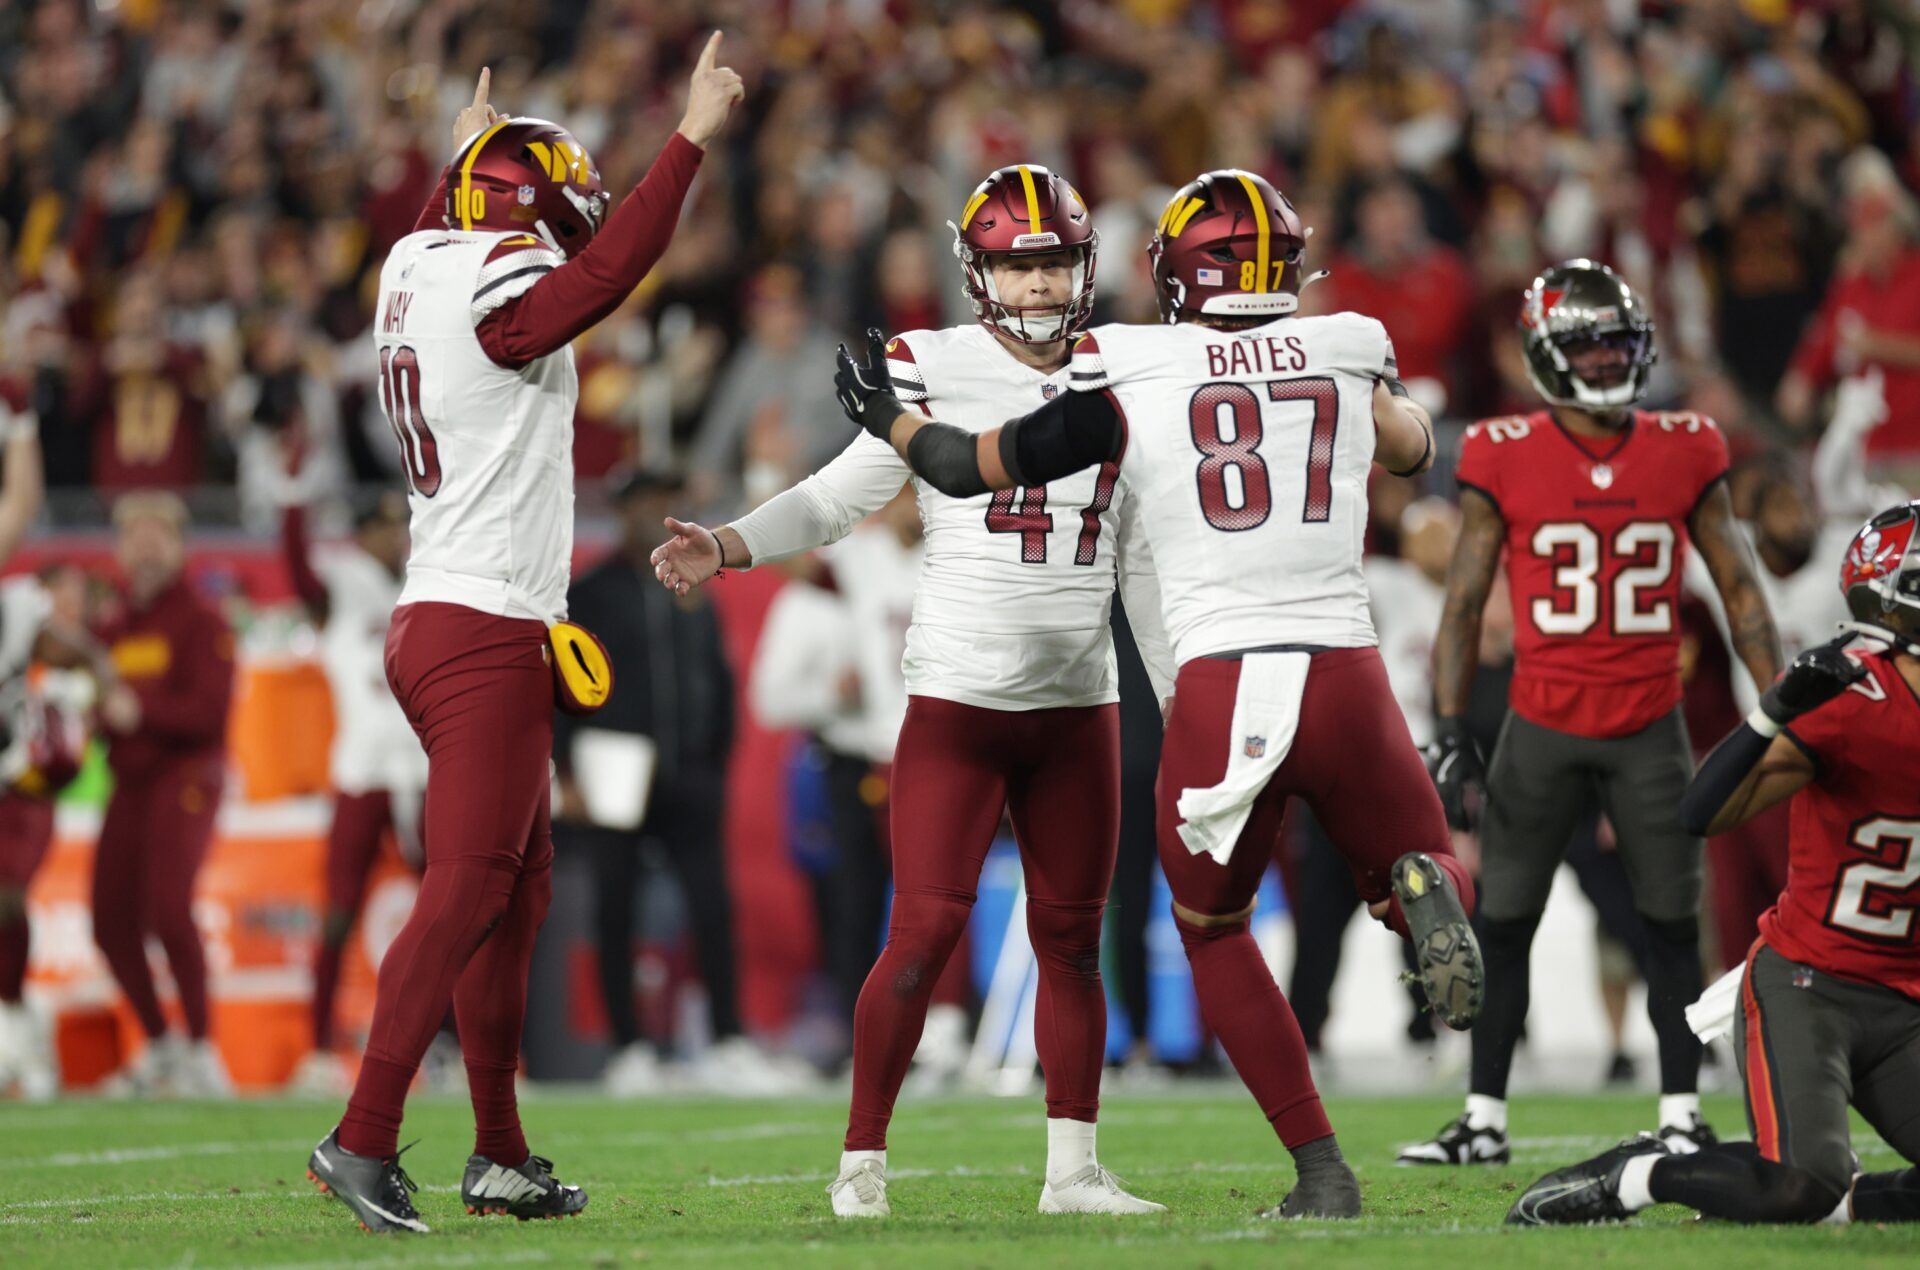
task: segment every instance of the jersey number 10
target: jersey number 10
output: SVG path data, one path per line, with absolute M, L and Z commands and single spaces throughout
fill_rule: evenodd
M 391 349 L 383 346 L 379 349 L 381 405 L 399 446 L 403 469 L 410 490 L 426 498 L 432 498 L 440 489 L 442 477 L 436 441 L 426 421 L 421 403 L 421 370 L 416 350 L 406 346 Z

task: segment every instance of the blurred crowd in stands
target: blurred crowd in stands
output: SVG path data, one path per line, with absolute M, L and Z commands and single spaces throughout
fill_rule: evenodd
M 894 331 L 969 321 L 948 229 L 973 185 L 998 165 L 1034 161 L 1064 172 L 1089 202 L 1100 237 L 1096 321 L 1154 321 L 1143 247 L 1170 192 L 1204 169 L 1239 165 L 1270 177 L 1312 226 L 1306 311 L 1359 310 L 1386 323 L 1408 384 L 1448 426 L 1534 407 L 1513 327 L 1521 291 L 1546 262 L 1584 254 L 1610 262 L 1652 300 L 1661 359 L 1649 404 L 1712 414 L 1733 442 L 1740 515 L 1775 527 L 1783 569 L 1815 533 L 1814 453 L 1841 393 L 1873 475 L 1920 489 L 1920 10 L 1905 0 L 315 0 L 0 0 L 0 391 L 38 412 L 55 525 L 100 525 L 116 491 L 166 487 L 188 498 L 198 523 L 272 533 L 290 481 L 336 531 L 355 487 L 396 485 L 397 455 L 370 384 L 372 300 L 383 255 L 411 227 L 445 160 L 448 125 L 486 64 L 500 110 L 560 120 L 589 148 L 616 200 L 639 179 L 674 125 L 689 63 L 714 26 L 748 85 L 745 107 L 706 161 L 669 253 L 627 305 L 581 340 L 577 467 L 583 478 L 660 473 L 626 497 L 719 523 L 821 466 L 853 436 L 830 392 L 832 346 L 870 324 Z M 817 654 L 778 640 L 792 667 L 718 666 L 714 691 L 820 737 L 830 793 L 822 821 L 873 854 L 866 773 L 890 754 L 891 728 L 854 719 L 863 702 L 898 709 L 880 659 L 827 638 Z M 1372 546 L 1398 607 L 1381 631 L 1418 736 L 1425 660 L 1453 524 L 1446 457 L 1424 489 L 1381 487 Z M 859 582 L 899 575 L 917 530 L 910 513 L 875 527 Z M 647 528 L 631 518 L 617 536 L 598 480 L 582 479 L 582 511 L 638 570 Z M 896 636 L 897 602 L 843 586 L 854 620 Z M 834 904 L 877 913 L 883 900 L 834 883 L 816 896 L 826 926 Z M 868 947 L 826 950 L 841 996 L 857 985 Z M 723 1039 L 740 1025 L 722 989 L 713 1030 Z M 598 922 L 619 937 L 631 915 L 609 907 Z M 616 1041 L 633 1041 L 634 1023 L 615 1010 Z M 829 618 L 786 614 L 803 635 Z

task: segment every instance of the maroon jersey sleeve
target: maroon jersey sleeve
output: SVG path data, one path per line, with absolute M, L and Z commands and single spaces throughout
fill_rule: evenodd
M 475 330 L 482 347 L 497 365 L 516 369 L 565 346 L 617 308 L 650 271 L 670 243 L 685 196 L 705 152 L 675 132 L 643 180 L 612 214 L 606 225 L 578 255 L 540 278 L 529 290 L 488 314 Z

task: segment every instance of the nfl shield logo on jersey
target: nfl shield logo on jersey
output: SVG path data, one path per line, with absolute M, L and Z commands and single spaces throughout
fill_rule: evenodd
M 1263 757 L 1266 749 L 1266 738 L 1256 735 L 1247 735 L 1244 740 L 1244 751 L 1246 758 L 1257 759 Z
M 1597 488 L 1603 490 L 1610 488 L 1614 480 L 1614 475 L 1609 465 L 1604 463 L 1597 463 L 1591 468 L 1590 475 L 1593 485 Z
M 530 206 L 535 202 L 537 191 L 533 185 L 523 184 L 518 187 L 517 196 L 519 205 Z
M 1813 973 L 1810 967 L 1802 965 L 1796 965 L 1793 970 L 1791 978 L 1792 985 L 1797 989 L 1810 989 L 1813 983 Z
M 1058 394 L 1058 385 L 1051 383 L 1042 384 L 1042 390 L 1043 398 L 1049 400 L 1053 399 Z

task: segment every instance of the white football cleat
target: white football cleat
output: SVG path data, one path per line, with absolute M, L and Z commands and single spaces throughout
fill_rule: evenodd
M 309 1052 L 296 1067 L 284 1086 L 284 1091 L 292 1096 L 329 1099 L 347 1096 L 351 1092 L 352 1082 L 346 1065 L 340 1057 L 330 1051 L 316 1050 Z
M 184 1038 L 169 1033 L 160 1037 L 149 1039 L 138 1054 L 100 1082 L 98 1092 L 104 1097 L 121 1099 L 172 1095 L 178 1092 L 177 1075 L 190 1052 L 190 1043 Z
M 890 1205 L 886 1197 L 885 1167 L 877 1160 L 867 1159 L 843 1171 L 827 1189 L 835 1215 L 844 1218 L 882 1218 L 890 1215 Z
M 207 1038 L 188 1045 L 173 1074 L 174 1091 L 182 1096 L 197 1098 L 231 1099 L 235 1092 L 231 1077 L 218 1048 Z
M 693 1078 L 701 1088 L 719 1095 L 741 1097 L 779 1097 L 803 1092 L 807 1086 L 793 1071 L 762 1051 L 754 1042 L 744 1036 L 735 1036 L 711 1045 L 692 1065 Z
M 609 1059 L 602 1076 L 602 1084 L 608 1095 L 617 1098 L 633 1098 L 670 1092 L 671 1083 L 653 1047 L 644 1041 L 637 1041 L 619 1049 Z
M 1118 1178 L 1096 1163 L 1086 1166 L 1065 1179 L 1057 1186 L 1050 1180 L 1044 1184 L 1038 1204 L 1038 1213 L 1045 1214 L 1089 1213 L 1134 1215 L 1168 1211 L 1165 1205 L 1141 1199 L 1126 1191 Z

